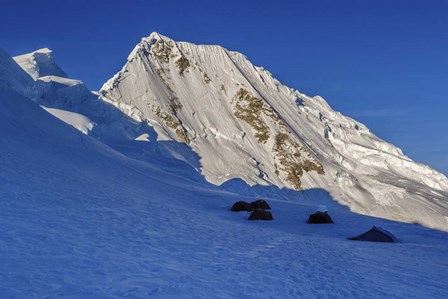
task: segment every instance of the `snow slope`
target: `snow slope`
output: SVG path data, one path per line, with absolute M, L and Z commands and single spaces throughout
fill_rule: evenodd
M 197 156 L 187 146 L 173 141 L 169 142 L 157 142 L 157 135 L 153 128 L 144 123 L 138 122 L 130 118 L 114 106 L 99 99 L 98 94 L 92 93 L 82 81 L 53 75 L 36 78 L 33 88 L 39 94 L 35 98 L 36 102 L 49 112 L 64 122 L 97 139 L 127 156 L 148 162 L 155 161 L 162 163 L 165 170 L 174 173 L 183 173 L 188 172 L 188 176 L 193 180 L 204 182 L 203 177 L 198 173 L 199 164 Z M 31 56 L 34 52 L 30 54 L 25 54 L 19 57 Z
M 103 86 L 100 92 L 103 100 L 112 104 L 136 121 L 146 123 L 154 128 L 158 141 L 176 141 L 188 145 L 200 158 L 201 172 L 210 183 L 221 184 L 239 177 L 249 184 L 272 185 L 294 189 L 322 188 L 329 191 L 340 203 L 347 205 L 355 212 L 408 222 L 418 222 L 430 227 L 448 230 L 448 178 L 442 174 L 405 156 L 400 149 L 382 140 L 373 134 L 362 124 L 333 110 L 320 96 L 310 97 L 283 85 L 266 70 L 255 66 L 243 55 L 218 46 L 196 45 L 185 42 L 176 42 L 157 33 L 153 33 L 138 44 L 131 53 L 125 66 Z
M 45 110 L 59 119 L 72 126 L 83 133 L 88 135 L 90 131 L 94 128 L 95 124 L 93 121 L 83 115 L 77 113 L 71 112 L 64 110 L 52 108 L 43 107 Z
M 34 87 L 34 82 L 24 70 L 18 65 L 15 62 L 10 56 L 1 49 L 0 50 L 0 85 L 7 87 L 21 94 L 30 98 L 34 98 L 36 94 Z
M 0 85 L 0 127 L 2 139 L 0 146 L 0 289 L 1 298 L 230 298 L 380 298 L 446 298 L 448 291 L 444 280 L 448 273 L 446 254 L 448 247 L 447 234 L 422 227 L 353 214 L 330 199 L 327 193 L 321 190 L 298 192 L 302 198 L 297 201 L 270 200 L 275 218 L 273 222 L 248 222 L 246 213 L 230 213 L 227 208 L 241 196 L 219 190 L 210 184 L 190 181 L 187 176 L 167 173 L 163 164 L 136 161 L 120 154 L 92 138 L 83 134 L 59 121 L 33 102 L 7 87 Z M 346 237 L 356 235 L 374 225 L 380 225 L 393 232 L 401 241 L 397 244 L 380 244 L 349 241 Z M 336 225 L 305 225 L 306 218 L 319 204 L 327 205 Z

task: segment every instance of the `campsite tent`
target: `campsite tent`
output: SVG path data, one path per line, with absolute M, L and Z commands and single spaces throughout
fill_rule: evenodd
M 262 199 L 259 199 L 250 203 L 254 210 L 255 210 L 260 208 L 266 210 L 271 210 L 271 208 L 267 201 Z
M 250 211 L 254 210 L 253 206 L 249 203 L 243 201 L 239 201 L 235 203 L 234 204 L 231 208 L 231 211 L 236 212 L 242 211 L 246 211 L 250 212 Z
M 390 242 L 394 243 L 399 241 L 389 232 L 380 227 L 373 226 L 370 230 L 360 235 L 355 237 L 349 238 L 351 240 L 367 241 L 378 242 Z
M 330 223 L 330 224 L 334 223 L 330 216 L 329 216 L 327 212 L 322 212 L 318 211 L 315 213 L 310 215 L 308 220 L 307 223 L 312 224 L 323 224 Z
M 258 208 L 251 213 L 248 219 L 249 220 L 273 220 L 272 213 L 269 211 L 259 208 Z

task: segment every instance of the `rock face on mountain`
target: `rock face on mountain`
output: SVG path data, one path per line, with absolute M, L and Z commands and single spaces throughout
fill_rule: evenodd
M 160 140 L 173 140 L 186 144 L 200 156 L 201 171 L 208 181 L 219 185 L 234 178 L 241 178 L 249 184 L 273 185 L 294 189 L 323 188 L 331 192 L 335 199 L 357 212 L 411 222 L 419 222 L 432 227 L 448 228 L 448 179 L 442 174 L 405 156 L 400 149 L 382 140 L 373 134 L 362 124 L 333 110 L 320 96 L 310 97 L 283 85 L 266 70 L 255 66 L 243 55 L 218 46 L 196 45 L 185 42 L 176 42 L 157 33 L 153 33 L 134 48 L 122 70 L 104 84 L 100 92 L 102 99 L 112 104 L 137 121 L 145 122 L 154 128 Z

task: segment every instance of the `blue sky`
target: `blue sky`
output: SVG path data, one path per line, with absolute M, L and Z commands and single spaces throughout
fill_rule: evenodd
M 448 22 L 448 1 L 365 0 L 251 1 L 139 1 L 135 0 L 95 1 L 44 1 L 1 1 L 0 20 L 0 47 L 13 56 L 44 47 L 52 48 L 59 64 L 71 77 L 85 81 L 91 89 L 96 89 L 122 67 L 128 54 L 142 37 L 156 31 L 175 39 L 205 44 L 218 44 L 245 54 L 257 65 L 261 65 L 268 69 L 282 82 L 309 95 L 321 95 L 336 109 L 364 123 L 380 137 L 400 147 L 412 158 L 448 174 Z

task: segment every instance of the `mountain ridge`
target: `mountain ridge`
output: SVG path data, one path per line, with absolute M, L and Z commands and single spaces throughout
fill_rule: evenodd
M 320 188 L 327 190 L 339 203 L 349 206 L 354 212 L 408 222 L 418 222 L 430 227 L 448 230 L 448 179 L 442 174 L 424 165 L 415 163 L 398 148 L 372 134 L 366 126 L 333 110 L 321 96 L 310 97 L 282 84 L 266 69 L 253 65 L 245 55 L 216 45 L 197 45 L 187 42 L 177 42 L 158 33 L 153 33 L 137 44 L 128 56 L 126 64 L 110 79 L 106 81 L 98 94 L 91 94 L 82 82 L 53 75 L 37 78 L 38 102 L 56 116 L 127 155 L 143 160 L 165 158 L 180 160 L 201 173 L 210 182 L 218 186 L 238 178 L 251 185 L 273 186 L 298 190 Z M 130 141 L 136 148 L 128 151 Z M 149 159 L 150 153 L 162 154 Z M 135 157 L 135 151 L 147 152 Z M 145 146 L 141 146 L 138 140 L 146 141 Z M 65 114 L 63 110 L 80 114 Z M 127 117 L 119 116 L 118 110 Z
M 201 156 L 201 172 L 211 183 L 220 184 L 233 178 L 241 178 L 250 184 L 269 184 L 296 189 L 325 187 L 336 198 L 356 211 L 365 213 L 363 206 L 373 204 L 374 208 L 366 212 L 391 218 L 394 213 L 386 211 L 385 207 L 397 208 L 402 202 L 426 206 L 425 197 L 434 193 L 429 190 L 435 189 L 437 201 L 443 200 L 448 189 L 448 179 L 442 174 L 424 165 L 415 163 L 398 148 L 382 140 L 370 132 L 366 126 L 333 110 L 321 96 L 310 97 L 282 84 L 263 68 L 254 66 L 243 54 L 213 45 L 196 45 L 186 42 L 178 42 L 157 33 L 152 33 L 149 37 L 143 38 L 131 52 L 124 67 L 102 86 L 100 92 L 102 99 L 112 104 L 135 120 L 146 122 L 154 127 L 160 140 L 175 140 L 186 144 Z M 447 226 L 446 215 L 438 214 L 434 205 L 424 218 L 437 217 L 440 225 Z M 420 217 L 415 210 L 409 218 L 410 210 L 400 212 L 402 220 L 415 221 Z M 230 125 L 225 124 L 221 119 L 229 121 Z

